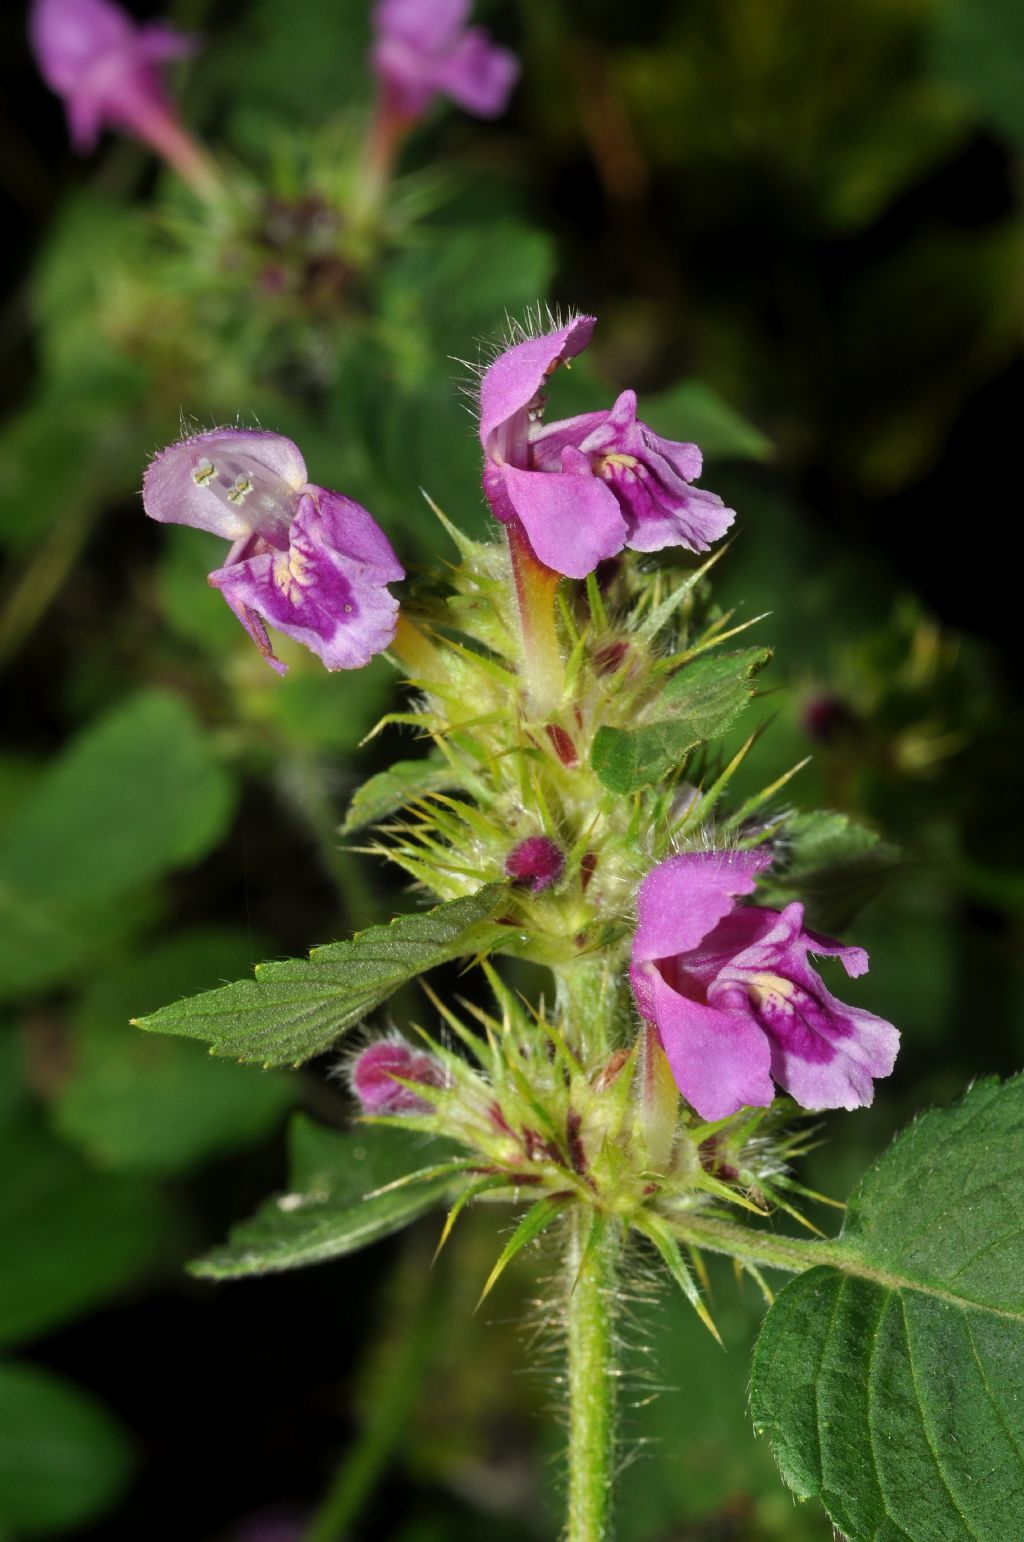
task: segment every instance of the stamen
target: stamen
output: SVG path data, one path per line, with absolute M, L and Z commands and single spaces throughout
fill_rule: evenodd
M 205 487 L 216 474 L 216 466 L 208 459 L 204 459 L 198 463 L 192 472 L 192 479 L 196 486 Z

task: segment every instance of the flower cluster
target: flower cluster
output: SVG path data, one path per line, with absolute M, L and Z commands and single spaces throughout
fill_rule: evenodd
M 510 895 L 506 924 L 539 960 L 572 970 L 603 949 L 614 972 L 627 973 L 641 1027 L 616 1044 L 596 1039 L 598 1060 L 588 1063 L 588 1033 L 578 1022 L 572 1052 L 578 1067 L 566 1083 L 547 1058 L 534 1060 L 548 1093 L 565 1104 L 559 1129 L 569 1130 L 564 1151 L 532 1123 L 528 1108 L 517 1124 L 475 1074 L 391 1037 L 370 1044 L 353 1065 L 351 1085 L 364 1110 L 375 1117 L 422 1118 L 515 1165 L 547 1151 L 556 1182 L 608 1137 L 611 1088 L 628 1059 L 627 1082 L 647 1089 L 640 1162 L 672 1149 L 679 1093 L 698 1124 L 773 1106 L 778 1086 L 806 1110 L 870 1104 L 875 1079 L 891 1073 L 899 1041 L 893 1024 L 845 1003 L 827 988 L 811 956 L 836 958 L 852 978 L 865 973 L 868 956 L 804 926 L 804 906 L 748 903 L 759 881 L 766 881 L 774 858 L 767 847 L 720 839 L 703 826 L 672 855 L 649 860 L 638 887 L 635 857 L 658 846 L 658 822 L 701 801 L 692 787 L 681 807 L 651 797 L 640 820 L 630 801 L 610 802 L 592 766 L 591 748 L 604 723 L 629 724 L 657 704 L 659 684 L 626 620 L 622 635 L 578 632 L 571 674 L 553 627 L 557 575 L 582 578 L 625 549 L 645 553 L 673 545 L 701 553 L 725 532 L 734 517 L 718 497 L 694 486 L 702 456 L 694 444 L 664 440 L 636 419 L 636 395 L 625 390 L 609 410 L 545 424 L 543 387 L 559 363 L 575 356 L 590 341 L 593 320 L 581 317 L 538 336 L 523 336 L 501 352 L 482 375 L 479 438 L 484 452 L 483 488 L 497 521 L 520 535 L 533 577 L 493 544 L 471 549 L 457 610 L 415 611 L 398 652 L 428 693 L 420 713 L 426 730 L 441 744 L 457 725 L 473 725 L 464 775 L 453 745 L 449 784 L 464 796 L 421 801 L 418 827 L 394 857 L 416 878 L 444 898 L 464 896 L 490 880 Z M 144 478 L 145 512 L 158 521 L 182 522 L 221 536 L 232 543 L 224 564 L 209 575 L 271 665 L 282 672 L 266 632 L 267 623 L 309 647 L 331 669 L 357 667 L 395 643 L 398 606 L 386 587 L 405 576 L 383 531 L 364 508 L 341 494 L 310 483 L 299 448 L 279 434 L 224 428 L 182 439 L 155 457 Z M 525 692 L 509 695 L 509 682 L 529 666 L 529 629 L 510 620 L 516 608 L 547 607 L 561 681 L 555 718 L 538 720 Z M 627 957 L 614 938 L 622 903 L 635 896 L 636 918 Z M 442 639 L 454 615 L 481 651 Z M 623 1103 L 615 1117 L 621 1135 L 632 1117 Z M 669 1132 L 666 1142 L 653 1139 L 658 1120 Z M 660 1086 L 655 1117 L 648 1091 Z

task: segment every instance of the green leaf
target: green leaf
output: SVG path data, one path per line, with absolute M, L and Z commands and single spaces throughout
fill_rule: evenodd
M 495 883 L 466 898 L 447 902 L 424 914 L 400 916 L 388 926 L 372 927 L 351 940 L 315 948 L 307 959 L 257 965 L 255 980 L 243 980 L 172 1005 L 136 1021 L 143 1030 L 207 1040 L 213 1053 L 260 1061 L 266 1066 L 297 1065 L 328 1048 L 339 1035 L 355 1025 L 407 980 L 437 965 L 462 956 L 490 950 L 510 935 L 508 928 L 488 925 L 507 901 L 507 889 Z
M 357 790 L 352 799 L 341 829 L 341 834 L 348 834 L 373 824 L 407 804 L 411 799 L 432 791 L 448 790 L 456 783 L 457 777 L 451 766 L 442 757 L 426 757 L 419 760 L 399 761 L 384 771 L 372 777 Z
M 0 1343 L 23 1341 L 71 1318 L 124 1286 L 147 1265 L 161 1239 L 162 1219 L 159 1194 L 143 1181 L 96 1174 L 74 1153 L 35 1129 L 15 1126 L 0 1132 L 0 1235 L 3 1239 L 4 1266 L 0 1274 Z
M 662 437 L 696 443 L 708 460 L 742 459 L 765 460 L 771 456 L 773 449 L 771 441 L 727 402 L 710 386 L 698 380 L 683 380 L 661 395 L 643 399 L 643 420 Z
M 33 795 L 22 803 L 0 846 L 0 868 L 6 881 L 46 895 L 87 895 L 93 901 L 119 895 L 173 867 L 196 860 L 220 837 L 231 810 L 233 789 L 214 758 L 206 736 L 186 703 L 167 692 L 149 691 L 134 696 L 78 736 L 70 748 L 40 780 Z
M 233 807 L 233 784 L 213 755 L 209 741 L 187 705 L 169 693 L 149 691 L 134 696 L 80 734 L 22 802 L 0 838 L 0 993 L 13 994 L 54 984 L 132 918 L 118 902 L 128 893 L 167 871 L 200 858 L 222 834 Z
M 901 853 L 873 830 L 834 810 L 799 813 L 785 821 L 783 856 L 770 871 L 762 887 L 768 903 L 774 903 L 774 895 L 784 904 L 797 897 L 806 904 L 809 924 L 825 930 L 842 930 L 860 908 L 876 894 L 901 863 Z
M 199 1045 L 137 1034 L 128 1023 L 131 1011 L 233 976 L 251 962 L 254 943 L 248 932 L 210 929 L 180 932 L 174 939 L 101 977 L 90 986 L 75 1013 L 71 1033 L 71 1069 L 52 1106 L 56 1125 L 64 1137 L 81 1145 L 96 1164 L 124 1171 L 163 1173 L 187 1171 L 212 1155 L 252 1145 L 275 1126 L 300 1089 L 294 1078 L 212 1059 Z
M 813 1268 L 785 1287 L 766 1318 L 754 1356 L 751 1402 L 755 1427 L 768 1435 L 786 1481 L 802 1499 L 817 1495 L 848 1542 L 961 1542 L 1002 1542 L 1019 1534 L 1024 1442 L 1024 1220 L 1020 1200 L 1024 1166 L 1024 1076 L 1001 1085 L 993 1079 L 976 1085 L 954 1106 L 919 1117 L 867 1175 L 852 1200 L 832 1266 Z
M 968 96 L 978 114 L 1001 130 L 1018 147 L 1024 147 L 1024 93 L 1020 90 L 1024 64 L 1024 10 L 1018 0 L 947 0 L 935 7 L 930 47 L 932 67 L 938 78 Z
M 66 1529 L 85 1522 L 108 1508 L 124 1488 L 135 1460 L 128 1435 L 103 1407 L 65 1380 L 28 1365 L 0 1364 L 0 1528 L 10 1527 L 18 1536 L 37 1535 Z
M 671 677 L 656 704 L 657 719 L 636 730 L 601 727 L 595 736 L 591 758 L 593 769 L 605 787 L 617 794 L 633 793 L 653 784 L 678 768 L 686 755 L 699 744 L 724 733 L 753 696 L 751 677 L 771 656 L 767 648 L 751 648 L 737 652 L 699 657 L 685 664 Z
M 346 1255 L 396 1231 L 426 1211 L 444 1202 L 451 1189 L 452 1176 L 434 1176 L 380 1193 L 373 1192 L 419 1171 L 427 1171 L 453 1152 L 449 1144 L 423 1138 L 422 1132 L 383 1126 L 368 1126 L 344 1132 L 323 1128 L 303 1116 L 295 1116 L 290 1132 L 290 1192 L 266 1202 L 252 1219 L 232 1229 L 229 1242 L 192 1266 L 195 1275 L 218 1280 L 286 1270 Z

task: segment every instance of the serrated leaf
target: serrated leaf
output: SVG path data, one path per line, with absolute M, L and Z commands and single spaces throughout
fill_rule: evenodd
M 1024 1215 L 1019 1198 L 1024 1171 L 1024 1076 L 1005 1083 L 978 1083 L 957 1105 L 919 1117 L 868 1174 L 852 1199 L 833 1265 L 813 1268 L 785 1287 L 766 1318 L 755 1352 L 751 1398 L 755 1427 L 768 1435 L 785 1479 L 802 1499 L 817 1495 L 848 1542 L 961 1542 L 1000 1542 L 1019 1533 L 1024 1487 Z
M 267 1066 L 296 1065 L 328 1049 L 339 1035 L 355 1025 L 407 980 L 437 965 L 462 956 L 487 952 L 510 935 L 508 929 L 489 924 L 507 902 L 507 889 L 495 883 L 470 896 L 442 904 L 427 913 L 401 916 L 389 925 L 372 927 L 351 940 L 315 948 L 308 958 L 257 965 L 256 979 L 240 981 L 177 1003 L 136 1021 L 142 1030 L 207 1040 L 213 1053 L 260 1061 Z
M 442 757 L 426 757 L 419 760 L 399 761 L 384 771 L 372 777 L 357 790 L 351 801 L 341 830 L 341 834 L 349 834 L 373 824 L 402 807 L 411 799 L 429 792 L 451 789 L 457 780 L 452 768 Z
M 783 904 L 796 897 L 806 904 L 809 924 L 825 930 L 842 931 L 859 909 L 877 892 L 902 860 L 897 848 L 881 839 L 876 832 L 841 813 L 832 811 L 798 813 L 787 820 L 783 830 L 782 856 L 767 875 L 763 889 L 769 904 L 775 894 Z
M 112 1503 L 128 1479 L 134 1460 L 130 1439 L 108 1411 L 69 1382 L 29 1365 L 0 1364 L 0 1530 L 21 1536 L 51 1533 L 84 1523 Z
M 303 1116 L 295 1116 L 290 1133 L 291 1192 L 267 1201 L 252 1219 L 234 1228 L 227 1244 L 191 1266 L 197 1276 L 219 1280 L 297 1268 L 349 1254 L 401 1228 L 421 1214 L 443 1202 L 453 1189 L 452 1174 L 434 1175 L 377 1193 L 382 1187 L 421 1170 L 427 1174 L 455 1150 L 449 1143 L 427 1138 L 417 1131 L 372 1125 L 343 1133 L 320 1126 Z
M 763 647 L 699 657 L 683 665 L 668 681 L 657 703 L 655 720 L 634 731 L 603 726 L 595 736 L 590 763 L 603 785 L 616 794 L 630 794 L 652 785 L 679 767 L 687 753 L 702 743 L 725 732 L 754 694 L 750 677 L 769 660 L 769 650 Z

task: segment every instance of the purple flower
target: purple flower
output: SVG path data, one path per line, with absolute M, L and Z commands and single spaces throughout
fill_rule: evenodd
M 374 10 L 373 66 L 384 88 L 388 108 L 404 118 L 419 118 L 437 93 L 445 94 L 472 114 L 486 118 L 501 114 L 520 71 L 517 59 L 507 50 L 492 43 L 485 29 L 466 27 L 473 0 L 379 0 Z
M 414 1050 L 401 1037 L 395 1036 L 372 1043 L 360 1054 L 351 1071 L 351 1085 L 365 1112 L 371 1114 L 383 1114 L 428 1111 L 430 1104 L 395 1078 L 431 1087 L 444 1086 L 443 1068 L 428 1054 Z
M 675 545 L 703 552 L 729 528 L 735 515 L 717 495 L 691 485 L 703 468 L 698 446 L 663 439 L 636 418 L 636 393 L 625 390 L 611 409 L 543 425 L 543 385 L 558 364 L 572 358 L 590 343 L 595 318 L 581 316 L 567 325 L 509 347 L 487 368 L 482 381 L 480 435 L 485 454 L 484 489 L 496 517 L 504 522 L 520 521 L 539 560 L 567 577 L 582 578 L 625 547 L 648 552 Z
M 273 654 L 264 621 L 305 645 L 331 670 L 360 667 L 389 645 L 395 634 L 399 605 L 384 586 L 405 576 L 387 539 L 365 508 L 342 495 L 309 483 L 299 449 L 285 436 L 262 431 L 219 429 L 181 440 L 158 454 L 147 469 L 143 490 L 145 512 L 157 521 L 185 524 L 220 535 L 233 543 L 223 566 L 208 575 L 271 664 L 281 674 L 286 668 Z
M 141 26 L 111 0 L 34 0 L 30 18 L 30 40 L 41 72 L 48 85 L 64 99 L 73 146 L 82 154 L 92 150 L 103 127 L 124 131 L 148 143 L 172 160 L 179 158 L 188 142 L 165 92 L 158 67 L 165 62 L 192 53 L 197 42 L 160 22 Z
M 506 858 L 505 872 L 515 882 L 526 885 L 534 892 L 540 892 L 557 882 L 565 869 L 565 857 L 560 847 L 548 836 L 538 835 L 526 838 L 516 845 Z
M 640 1013 L 655 1025 L 678 1087 L 702 1118 L 716 1121 L 745 1105 L 766 1106 L 773 1100 L 773 1079 L 806 1109 L 854 1108 L 872 1103 L 874 1079 L 892 1072 L 900 1037 L 893 1025 L 860 1008 L 847 1006 L 831 994 L 809 961 L 809 954 L 838 956 L 851 978 L 868 970 L 867 953 L 803 929 L 803 905 L 793 902 L 781 912 L 761 907 L 736 907 L 735 897 L 753 892 L 756 876 L 772 862 L 769 852 L 693 852 L 663 860 L 645 879 L 638 893 L 638 923 L 632 953 L 631 981 Z

